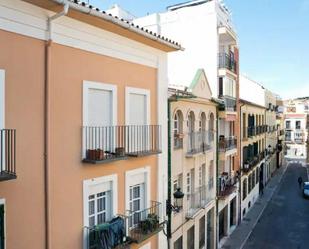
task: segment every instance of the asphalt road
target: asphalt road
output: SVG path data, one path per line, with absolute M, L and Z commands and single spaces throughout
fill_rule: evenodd
M 297 164 L 293 164 L 288 167 L 276 192 L 265 209 L 262 215 L 243 248 L 246 249 L 309 249 L 309 199 L 304 199 L 298 185 L 297 179 L 300 175 L 305 180 L 307 180 L 307 172 L 305 168 Z

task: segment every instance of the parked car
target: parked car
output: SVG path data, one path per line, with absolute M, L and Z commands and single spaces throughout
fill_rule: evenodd
M 309 182 L 304 182 L 303 187 L 303 194 L 304 198 L 309 198 Z

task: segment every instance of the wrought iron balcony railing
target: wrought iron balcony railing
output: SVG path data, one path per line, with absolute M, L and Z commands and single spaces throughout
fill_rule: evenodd
M 198 188 L 193 192 L 187 195 L 188 204 L 188 208 L 186 214 L 186 218 L 188 219 L 192 219 L 197 212 L 202 208 L 203 208 L 209 204 L 213 199 L 214 201 L 214 195 L 210 192 L 209 192 L 207 187 L 205 185 Z
M 8 180 L 15 179 L 17 178 L 16 171 L 16 130 L 14 129 L 1 129 L 0 132 L 0 154 L 1 152 L 0 161 L 0 181 L 4 181 Z
M 236 112 L 236 98 L 230 96 L 224 95 L 225 96 L 220 96 L 221 100 L 222 98 L 224 102 L 224 105 L 219 106 L 219 109 L 222 111 Z
M 191 156 L 198 153 L 205 152 L 212 149 L 213 147 L 213 132 L 211 131 L 200 131 L 196 132 L 192 132 L 188 133 L 188 142 L 187 140 L 188 145 L 187 156 Z
M 235 191 L 236 188 L 235 185 L 238 181 L 238 180 L 237 176 L 232 176 L 227 173 L 223 173 L 219 178 L 218 181 L 219 179 L 218 197 L 220 198 L 225 197 L 231 194 Z
M 219 141 L 219 151 L 221 152 L 225 152 L 236 148 L 237 146 L 237 138 L 233 136 L 227 137 L 220 136 Z
M 219 53 L 218 58 L 218 65 L 219 69 L 223 69 L 221 68 L 227 69 L 231 71 L 236 74 L 237 72 L 237 63 L 235 59 L 230 55 L 226 53 Z
M 155 201 L 151 201 L 151 205 L 150 207 L 140 211 L 127 211 L 128 223 L 128 236 L 132 242 L 139 243 L 151 237 L 159 232 L 163 229 L 164 223 L 165 222 L 161 222 L 162 210 L 161 203 Z
M 161 203 L 152 201 L 150 207 L 142 210 L 133 212 L 128 210 L 126 215 L 119 215 L 108 222 L 103 223 L 92 227 L 84 227 L 84 232 L 86 239 L 86 248 L 89 249 L 114 248 L 130 248 L 130 244 L 135 243 L 140 243 L 156 234 L 162 230 L 165 222 L 161 222 Z
M 138 157 L 153 154 L 161 153 L 161 126 L 157 125 L 131 125 L 127 126 L 118 126 L 96 127 L 91 127 L 87 126 L 83 127 L 83 146 L 82 150 L 83 154 L 83 162 L 92 163 L 102 163 L 117 160 L 125 159 L 129 157 Z

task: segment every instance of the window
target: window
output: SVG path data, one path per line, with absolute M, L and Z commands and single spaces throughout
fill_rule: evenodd
M 87 226 L 92 227 L 109 221 L 112 217 L 116 215 L 117 205 L 117 175 L 112 175 L 108 176 L 86 180 L 84 182 L 84 218 L 85 216 L 84 225 Z
M 255 175 L 255 169 L 252 174 L 252 189 L 255 187 L 256 183 L 255 178 L 256 180 Z
M 219 97 L 223 96 L 223 78 L 221 77 L 219 77 Z
M 296 121 L 295 125 L 296 129 L 301 129 L 301 122 L 300 121 Z
M 232 79 L 228 77 L 225 77 L 225 88 L 224 92 L 226 96 L 235 97 L 236 97 L 236 91 L 235 84 L 236 86 L 235 80 Z
M 183 185 L 182 180 L 183 182 L 183 177 L 182 173 L 177 176 L 177 179 L 174 180 L 174 192 L 178 189 L 176 188 L 181 188 L 182 190 L 182 183 Z
M 182 137 L 183 129 L 183 116 L 181 111 L 179 110 L 175 113 L 174 118 L 174 148 L 182 148 L 183 141 Z
M 201 115 L 199 123 L 199 131 L 204 131 L 205 133 L 206 129 L 206 114 L 203 112 Z
M 133 227 L 136 226 L 143 217 L 142 218 L 143 214 L 142 211 L 144 208 L 144 201 L 145 203 L 144 196 L 144 184 L 136 184 L 138 185 L 131 186 L 130 189 L 130 198 L 129 203 L 130 211 L 132 212 L 132 216 L 131 214 L 129 222 L 129 227 Z
M 200 249 L 204 248 L 205 244 L 205 225 L 206 227 L 205 214 L 201 219 L 200 217 L 199 224 L 199 247 Z
M 251 173 L 248 177 L 248 193 L 250 193 L 252 189 L 252 175 Z
M 291 121 L 287 120 L 286 123 L 286 129 L 290 129 L 291 127 Z
M 259 182 L 259 168 L 256 168 L 256 184 L 260 183 Z
M 201 164 L 203 165 L 199 167 L 199 187 L 205 186 L 206 182 L 206 164 L 204 163 L 205 164 Z
M 187 247 L 188 249 L 190 248 L 194 248 L 194 226 L 192 226 L 187 232 Z
M 182 236 L 178 238 L 174 243 L 174 249 L 182 249 L 183 248 L 182 244 L 183 246 L 183 241 Z
M 106 192 L 101 192 L 94 194 L 89 195 L 88 199 L 89 209 L 89 226 L 92 227 L 96 225 L 105 223 L 106 222 L 111 219 L 111 215 L 110 214 L 111 210 L 110 203 L 110 199 L 111 191 L 104 191 Z
M 244 179 L 243 184 L 243 200 L 245 200 L 247 196 L 247 179 Z
M 211 190 L 214 186 L 214 161 L 212 160 L 211 159 L 208 171 L 208 189 Z

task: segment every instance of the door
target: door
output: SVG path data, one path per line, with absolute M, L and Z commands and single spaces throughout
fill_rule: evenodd
M 4 213 L 4 206 L 2 203 L 0 206 L 0 249 L 4 249 L 5 243 L 5 223 L 4 218 L 5 220 Z
M 224 225 L 225 225 L 224 222 L 225 224 L 224 220 L 225 216 L 224 218 L 225 214 L 225 209 L 223 209 L 219 214 L 219 240 L 221 240 L 224 236 L 224 228 L 225 230 Z
M 149 130 L 147 113 L 148 106 L 147 95 L 138 93 L 129 93 L 129 113 L 127 122 L 129 125 L 128 129 L 129 137 L 129 153 L 140 153 L 145 152 L 149 150 L 149 135 L 152 132 Z
M 111 90 L 107 90 L 99 88 L 87 88 L 87 98 L 86 117 L 84 131 L 84 135 L 86 150 L 101 150 L 106 156 L 110 156 L 114 152 L 115 146 L 116 127 L 112 126 L 113 124 L 113 94 Z

